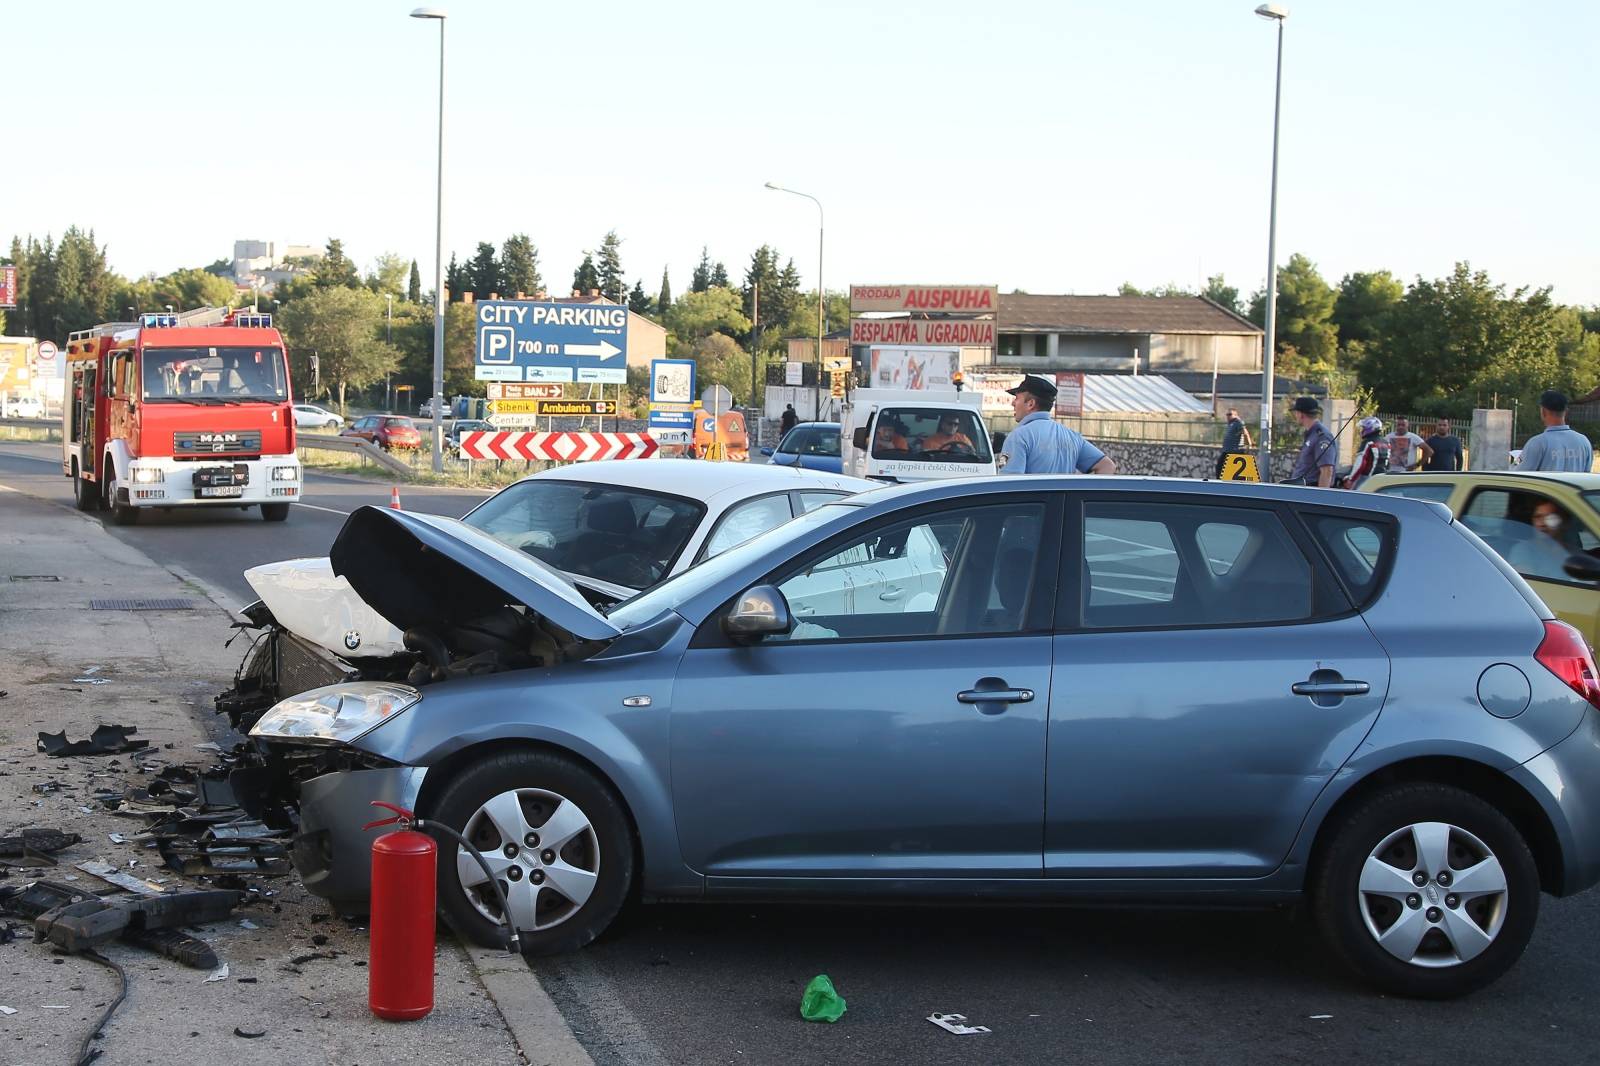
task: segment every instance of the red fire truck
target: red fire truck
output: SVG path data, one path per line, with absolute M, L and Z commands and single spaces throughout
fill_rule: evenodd
M 70 334 L 66 358 L 68 377 L 63 416 L 63 474 L 74 479 L 79 510 L 107 509 L 119 525 L 136 521 L 142 508 L 259 505 L 265 521 L 282 521 L 301 493 L 301 468 L 296 452 L 291 389 L 283 341 L 267 315 L 207 308 L 178 314 L 144 314 L 135 322 L 109 323 Z

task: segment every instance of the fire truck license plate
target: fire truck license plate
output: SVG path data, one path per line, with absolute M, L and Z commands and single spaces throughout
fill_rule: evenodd
M 242 497 L 244 486 L 215 486 L 213 487 L 203 487 L 198 490 L 201 497 Z

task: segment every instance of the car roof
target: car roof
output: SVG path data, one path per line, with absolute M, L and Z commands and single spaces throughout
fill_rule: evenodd
M 685 459 L 629 460 L 623 459 L 577 463 L 549 469 L 533 476 L 542 479 L 557 479 L 607 484 L 658 491 L 703 500 L 729 491 L 743 495 L 791 489 L 842 487 L 858 492 L 879 487 L 879 483 L 862 479 L 782 466 L 741 462 L 717 462 Z
M 1506 471 L 1425 471 L 1413 473 L 1393 473 L 1373 476 L 1369 481 L 1386 485 L 1402 483 L 1408 480 L 1436 480 L 1467 483 L 1481 479 L 1500 479 L 1525 480 L 1531 483 L 1556 483 L 1569 486 L 1579 491 L 1600 491 L 1600 474 L 1585 472 L 1535 471 L 1510 470 Z

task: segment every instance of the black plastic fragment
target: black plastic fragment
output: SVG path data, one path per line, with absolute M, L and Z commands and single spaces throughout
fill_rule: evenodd
M 131 736 L 138 731 L 138 727 L 109 724 L 103 724 L 96 727 L 90 738 L 84 741 L 67 741 L 65 731 L 54 734 L 38 732 L 37 750 L 51 757 L 88 756 L 107 755 L 139 750 L 148 747 L 149 741 L 144 739 L 135 739 Z

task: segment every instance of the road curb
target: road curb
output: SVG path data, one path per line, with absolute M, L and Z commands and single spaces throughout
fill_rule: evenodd
M 527 1062 L 539 1066 L 594 1066 L 594 1061 L 580 1043 L 526 961 L 498 950 L 469 945 L 466 950 L 480 981 L 496 1006 Z

